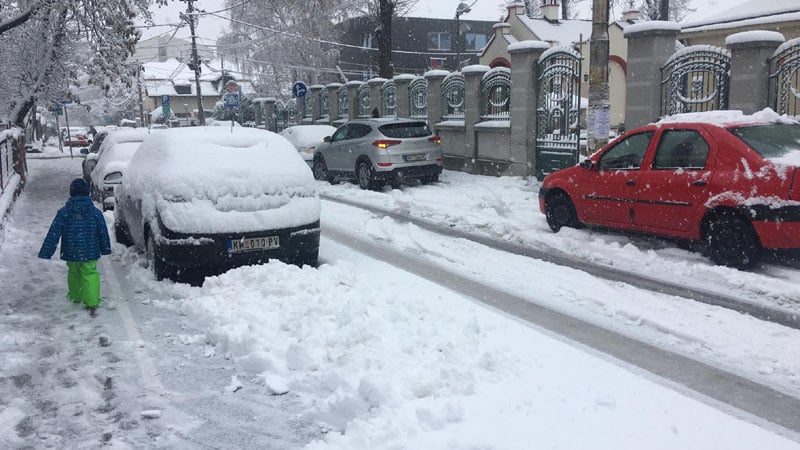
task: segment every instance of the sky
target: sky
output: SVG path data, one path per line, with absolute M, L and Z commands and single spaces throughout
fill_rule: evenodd
M 367 450 L 388 448 L 465 449 L 573 448 L 724 449 L 800 449 L 800 437 L 669 382 L 485 306 L 479 302 L 352 249 L 340 242 L 366 242 L 574 317 L 731 372 L 796 397 L 800 388 L 800 355 L 795 348 L 800 332 L 720 308 L 599 279 L 581 272 L 494 250 L 470 241 L 434 234 L 408 223 L 329 201 L 322 201 L 322 228 L 341 233 L 341 241 L 322 236 L 319 268 L 289 266 L 278 262 L 236 269 L 195 286 L 154 279 L 139 253 L 115 243 L 112 256 L 101 258 L 104 303 L 94 321 L 63 298 L 64 262 L 35 260 L 34 255 L 71 178 L 80 173 L 80 159 L 36 159 L 29 160 L 30 179 L 4 227 L 0 249 L 0 325 L 10 332 L 0 335 L 0 363 L 14 383 L 0 383 L 0 447 L 91 447 L 102 427 L 110 448 L 189 448 L 201 442 L 217 448 L 287 448 Z M 600 231 L 567 229 L 552 234 L 536 206 L 539 183 L 520 177 L 484 177 L 445 170 L 440 183 L 376 192 L 360 190 L 355 184 L 315 182 L 320 192 L 499 239 L 534 246 L 548 245 L 579 258 L 669 278 L 797 311 L 800 276 L 794 269 L 771 265 L 750 273 L 715 266 L 700 254 Z M 266 434 L 292 440 L 292 445 L 263 440 Z M 57 148 L 49 146 L 41 156 L 58 156 Z M 255 405 L 248 415 L 231 408 Z M 114 212 L 105 212 L 106 221 L 113 224 Z M 249 435 L 256 428 L 268 433 Z
M 452 18 L 458 5 L 462 0 L 420 0 L 412 14 L 413 16 L 443 18 Z M 691 7 L 697 10 L 687 15 L 687 21 L 699 20 L 743 3 L 748 0 L 692 0 Z M 228 25 L 228 21 L 213 16 L 205 16 L 200 20 L 197 32 L 201 43 L 214 46 L 217 38 Z M 470 12 L 462 16 L 466 19 L 479 20 L 500 20 L 503 0 L 477 0 Z M 179 12 L 184 11 L 187 4 L 174 0 L 168 6 L 159 8 L 153 6 L 154 24 L 170 24 L 179 22 Z M 220 0 L 199 0 L 195 3 L 197 8 L 209 12 L 218 11 L 224 9 Z M 152 37 L 161 33 L 171 34 L 174 29 L 170 27 L 155 27 L 148 29 L 142 29 L 144 38 Z M 591 0 L 582 0 L 579 4 L 580 18 L 591 19 Z M 190 33 L 187 26 L 177 32 L 178 37 L 188 37 Z M 620 16 L 622 11 L 612 10 L 610 14 L 612 18 Z

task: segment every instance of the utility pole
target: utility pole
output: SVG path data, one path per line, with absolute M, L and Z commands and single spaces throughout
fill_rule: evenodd
M 664 21 L 668 21 L 670 20 L 669 15 L 669 0 L 660 0 L 659 7 L 659 20 Z
M 137 83 L 138 93 L 139 107 L 141 126 L 147 126 L 145 119 L 143 104 L 143 100 L 141 82 L 140 72 L 143 70 L 142 66 L 138 60 L 136 62 L 136 69 Z
M 589 103 L 587 113 L 587 147 L 590 153 L 607 144 L 610 130 L 610 109 L 608 79 L 609 44 L 608 27 L 609 7 L 608 0 L 593 0 L 593 15 L 592 32 L 590 40 L 589 94 Z
M 184 16 L 184 19 L 189 23 L 191 35 L 193 68 L 195 76 L 196 94 L 198 107 L 199 123 L 201 126 L 205 125 L 204 109 L 202 102 L 202 95 L 200 89 L 200 74 L 201 70 L 197 51 L 195 27 L 195 17 L 194 0 L 181 0 L 187 2 L 187 12 Z

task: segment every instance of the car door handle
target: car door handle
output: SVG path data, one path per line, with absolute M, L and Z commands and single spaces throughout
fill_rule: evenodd
M 631 179 L 627 180 L 626 180 L 625 184 L 629 186 L 632 186 L 636 184 L 636 181 Z
M 705 186 L 707 185 L 707 181 L 705 180 L 697 180 L 693 182 L 694 187 L 695 186 Z

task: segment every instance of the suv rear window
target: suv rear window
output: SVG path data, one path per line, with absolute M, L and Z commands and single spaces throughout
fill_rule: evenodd
M 731 133 L 738 137 L 764 158 L 779 158 L 784 156 L 791 152 L 800 150 L 800 124 L 773 124 L 769 125 L 748 126 L 728 129 Z
M 390 138 L 415 138 L 431 136 L 432 134 L 429 128 L 424 122 L 406 122 L 404 123 L 395 123 L 383 125 L 378 128 L 383 135 Z

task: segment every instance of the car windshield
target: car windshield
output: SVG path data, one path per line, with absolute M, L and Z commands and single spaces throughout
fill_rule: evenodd
M 762 125 L 733 128 L 728 129 L 731 133 L 738 137 L 763 157 L 769 159 L 780 158 L 792 152 L 800 151 L 800 124 L 772 124 L 768 125 Z
M 416 138 L 429 136 L 432 134 L 427 125 L 423 122 L 405 122 L 403 123 L 393 123 L 380 126 L 379 131 L 385 136 L 391 138 Z

